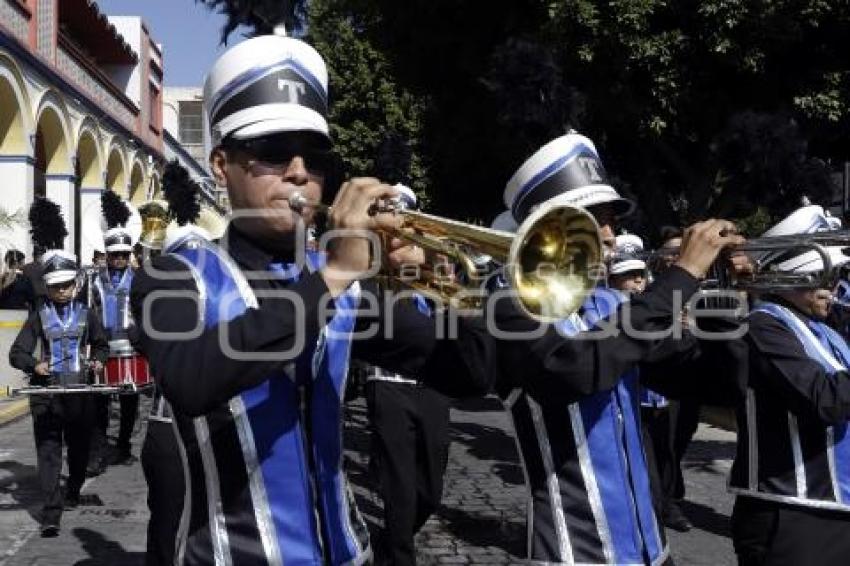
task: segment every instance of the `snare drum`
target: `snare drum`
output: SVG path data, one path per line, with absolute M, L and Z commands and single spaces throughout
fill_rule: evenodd
M 133 391 L 153 385 L 147 360 L 140 354 L 134 350 L 128 340 L 117 340 L 109 342 L 110 350 L 110 356 L 104 367 L 104 385 L 108 387 L 116 387 Z

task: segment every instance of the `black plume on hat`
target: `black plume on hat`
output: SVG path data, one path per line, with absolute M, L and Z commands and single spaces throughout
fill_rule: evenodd
M 124 227 L 130 218 L 130 211 L 126 204 L 117 194 L 110 190 L 103 190 L 101 197 L 101 205 L 102 213 L 106 221 L 108 229 L 119 227 Z
M 401 183 L 409 186 L 412 151 L 408 142 L 400 133 L 390 129 L 386 134 L 378 146 L 375 164 L 375 175 L 380 179 L 391 184 Z
M 199 201 L 200 185 L 192 180 L 187 170 L 175 159 L 166 164 L 162 179 L 162 187 L 165 197 L 169 204 L 169 214 L 180 226 L 194 222 L 197 218 L 201 209 Z
M 195 0 L 199 3 L 227 17 L 227 22 L 222 30 L 221 43 L 225 45 L 230 34 L 241 26 L 250 27 L 255 35 L 270 34 L 278 24 L 284 24 L 287 30 L 299 29 L 305 16 L 305 8 L 306 0 Z
M 30 232 L 34 245 L 43 250 L 63 248 L 64 239 L 68 234 L 60 207 L 49 199 L 42 197 L 36 197 L 29 211 L 28 219 L 31 227 Z

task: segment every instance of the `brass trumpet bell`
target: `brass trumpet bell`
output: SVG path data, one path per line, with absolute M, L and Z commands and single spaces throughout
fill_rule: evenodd
M 139 243 L 146 248 L 155 249 L 161 249 L 164 241 L 166 228 L 170 220 L 168 213 L 168 204 L 164 201 L 154 200 L 143 204 L 138 208 L 142 221 L 142 231 L 139 239 Z
M 592 215 L 582 208 L 561 204 L 544 204 L 529 216 L 519 228 L 510 248 L 505 269 L 510 287 L 515 290 L 518 303 L 529 316 L 537 320 L 552 322 L 562 319 L 577 311 L 605 273 L 603 265 L 604 253 L 598 225 Z

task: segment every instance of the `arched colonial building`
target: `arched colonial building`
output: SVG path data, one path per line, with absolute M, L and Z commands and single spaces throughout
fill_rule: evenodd
M 136 205 L 159 197 L 161 172 L 167 153 L 162 120 L 162 56 L 145 23 L 139 17 L 108 17 L 101 13 L 96 3 L 89 0 L 0 0 L 0 194 L 0 213 L 18 218 L 11 228 L 0 228 L 0 253 L 13 246 L 32 256 L 26 214 L 35 195 L 47 196 L 61 206 L 68 227 L 67 250 L 77 253 L 84 264 L 90 260 L 93 250 L 103 245 L 100 235 L 100 194 L 109 189 Z

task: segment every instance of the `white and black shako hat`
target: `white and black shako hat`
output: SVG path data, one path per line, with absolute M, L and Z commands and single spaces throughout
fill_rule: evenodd
M 496 216 L 491 223 L 490 228 L 496 230 L 515 233 L 518 229 L 518 225 L 513 216 L 510 210 L 506 210 Z
M 131 252 L 133 249 L 133 241 L 132 236 L 127 228 L 123 227 L 116 227 L 107 230 L 104 234 L 104 242 L 106 253 L 125 252 Z
M 101 209 L 108 228 L 104 233 L 104 246 L 107 253 L 126 252 L 131 252 L 133 248 L 133 238 L 126 226 L 131 216 L 131 212 L 126 202 L 121 199 L 117 194 L 109 190 L 104 190 L 101 195 Z
M 635 203 L 620 196 L 610 183 L 604 167 L 592 141 L 583 135 L 571 132 L 548 143 L 526 160 L 508 182 L 504 192 L 504 203 L 519 224 L 539 205 L 556 198 L 561 202 L 575 206 L 587 207 L 602 204 L 612 204 L 618 216 L 624 216 L 632 212 Z
M 38 248 L 45 250 L 41 258 L 42 278 L 47 286 L 68 282 L 75 279 L 78 274 L 78 263 L 75 255 L 63 249 L 64 239 L 68 234 L 60 207 L 49 199 L 37 196 L 30 208 L 28 216 L 33 243 Z
M 61 249 L 53 249 L 45 252 L 41 259 L 42 267 L 42 276 L 45 283 L 48 286 L 67 282 L 75 279 L 79 272 L 79 268 L 76 256 L 71 253 Z
M 206 78 L 204 88 L 205 109 L 213 148 L 226 138 L 249 139 L 278 133 L 299 131 L 319 134 L 319 138 L 331 144 L 327 120 L 328 106 L 328 76 L 325 62 L 315 49 L 303 41 L 281 35 L 267 35 L 251 38 L 227 50 L 214 64 Z
M 799 235 L 830 231 L 834 229 L 835 224 L 820 205 L 807 205 L 798 209 L 763 234 L 764 237 L 773 237 Z M 756 254 L 763 268 L 773 269 L 784 272 L 790 272 L 803 274 L 821 271 L 824 267 L 822 257 L 817 252 L 800 248 L 790 248 L 786 251 L 775 253 Z M 834 268 L 850 262 L 850 257 L 845 252 L 847 248 L 839 246 L 826 246 L 825 249 Z
M 393 186 L 398 192 L 398 200 L 402 209 L 414 209 L 418 208 L 418 198 L 414 191 L 408 186 L 401 183 L 397 183 Z
M 633 234 L 623 234 L 616 237 L 613 252 L 610 257 L 608 275 L 617 275 L 632 271 L 642 271 L 646 269 L 646 261 L 640 257 L 644 247 L 642 239 L 638 236 Z

